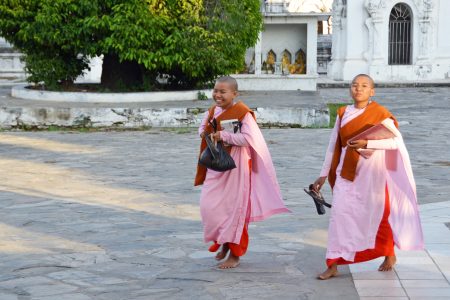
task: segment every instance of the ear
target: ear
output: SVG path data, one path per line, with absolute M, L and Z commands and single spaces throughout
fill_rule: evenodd
M 370 95 L 371 97 L 375 95 L 375 90 L 373 87 L 370 92 Z

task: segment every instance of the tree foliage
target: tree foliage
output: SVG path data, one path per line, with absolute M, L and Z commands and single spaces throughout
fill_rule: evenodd
M 104 71 L 102 75 L 102 83 L 113 88 L 121 84 L 129 85 L 154 86 L 157 76 L 166 75 L 172 87 L 190 88 L 209 81 L 218 75 L 232 73 L 241 68 L 245 50 L 255 44 L 262 25 L 262 19 L 259 8 L 259 0 L 98 0 L 0 0 L 0 35 L 25 54 L 26 71 L 31 82 L 41 82 L 50 87 L 55 87 L 61 84 L 71 84 L 88 66 L 89 57 L 104 55 Z

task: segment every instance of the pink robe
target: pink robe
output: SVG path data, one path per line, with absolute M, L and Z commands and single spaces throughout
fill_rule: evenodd
M 423 237 L 418 210 L 415 183 L 408 154 L 401 135 L 390 118 L 381 122 L 389 127 L 395 134 L 396 138 L 381 140 L 372 140 L 368 141 L 367 149 L 377 149 L 370 158 L 359 157 L 354 181 L 350 181 L 339 176 L 347 148 L 343 146 L 339 165 L 336 171 L 337 177 L 333 192 L 332 207 L 328 233 L 327 259 L 335 259 L 341 257 L 348 261 L 353 261 L 356 252 L 375 248 L 376 235 L 384 212 L 385 188 L 387 184 L 389 193 L 390 205 L 389 223 L 393 232 L 395 245 L 401 250 L 420 250 L 424 247 Z M 348 105 L 342 119 L 337 118 L 330 140 L 326 156 L 320 176 L 327 176 L 330 169 L 332 157 L 339 129 L 359 115 L 363 113 L 365 109 L 357 109 L 352 105 Z
M 221 137 L 225 143 L 232 145 L 231 154 L 238 168 L 224 172 L 218 172 L 208 169 L 202 189 L 200 201 L 200 208 L 204 231 L 204 242 L 216 241 L 218 244 L 231 243 L 239 244 L 245 223 L 263 220 L 274 214 L 288 212 L 290 211 L 284 206 L 275 171 L 269 151 L 258 125 L 249 112 L 242 121 L 241 133 L 232 133 L 221 131 Z M 203 132 L 209 114 L 205 114 L 205 117 L 199 129 L 199 134 Z M 223 111 L 220 107 L 216 107 L 213 117 L 218 117 Z M 251 171 L 249 165 L 251 159 Z

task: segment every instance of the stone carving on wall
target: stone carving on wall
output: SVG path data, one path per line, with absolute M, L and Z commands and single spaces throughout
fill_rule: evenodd
M 364 57 L 367 61 L 371 60 L 373 64 L 382 63 L 382 56 L 381 41 L 383 26 L 383 22 L 382 13 L 386 6 L 386 0 L 366 0 L 364 4 L 369 14 L 369 18 L 366 19 L 365 23 L 368 29 L 369 36 L 368 39 L 368 44 L 366 52 L 364 53 Z
M 386 7 L 386 1 L 384 0 L 366 0 L 365 2 L 365 6 L 370 15 L 372 19 L 376 20 L 381 18 L 381 13 Z
M 426 79 L 432 71 L 432 65 L 420 65 L 416 70 L 416 74 L 419 79 Z
M 432 44 L 431 46 L 433 31 L 433 21 L 432 16 L 434 5 L 432 0 L 415 0 L 415 3 L 418 9 L 419 13 L 419 21 L 418 19 L 420 31 L 419 40 L 419 61 L 425 61 L 429 59 L 429 53 L 431 52 Z
M 430 13 L 431 13 L 434 6 L 433 1 L 434 0 L 414 0 L 414 1 L 419 12 L 419 17 L 422 18 L 428 18 Z
M 342 54 L 341 45 L 344 39 L 343 35 L 344 35 L 347 13 L 347 7 L 346 0 L 334 0 L 332 6 L 332 20 L 333 28 L 332 45 L 333 45 L 332 52 L 332 61 L 331 65 L 333 65 L 333 61 L 336 62 L 342 59 Z
M 332 5 L 333 19 L 333 27 L 342 29 L 343 28 L 342 23 L 342 19 L 346 18 L 346 1 L 344 0 L 334 0 Z

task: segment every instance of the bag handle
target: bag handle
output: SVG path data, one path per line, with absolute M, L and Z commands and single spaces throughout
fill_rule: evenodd
M 214 158 L 212 159 L 217 159 L 219 154 L 218 151 L 217 147 L 215 146 L 213 142 L 209 136 L 205 136 L 205 140 L 208 148 L 209 148 L 211 155 Z
M 215 110 L 216 106 L 215 105 L 211 107 L 210 107 L 208 111 L 209 111 L 208 117 L 208 121 L 207 121 L 209 125 L 213 128 L 213 129 L 215 133 L 217 129 L 217 121 L 215 121 L 216 123 L 214 123 L 210 122 L 214 119 L 215 120 L 214 115 Z M 213 125 L 214 124 L 216 125 Z
M 210 125 L 213 129 L 215 134 L 216 131 L 217 133 L 217 122 L 216 118 L 214 118 L 211 120 L 212 119 L 208 120 L 208 121 Z

